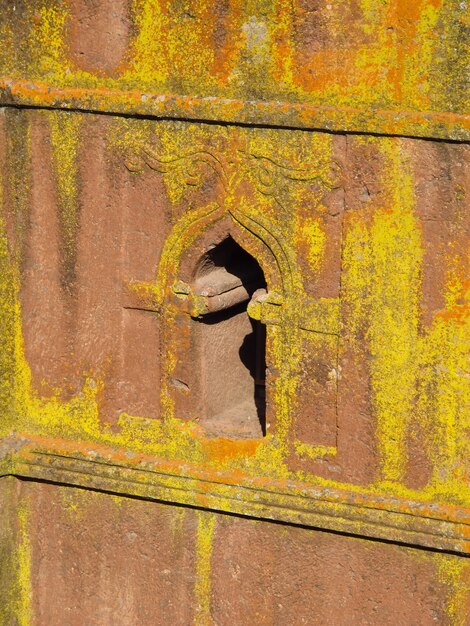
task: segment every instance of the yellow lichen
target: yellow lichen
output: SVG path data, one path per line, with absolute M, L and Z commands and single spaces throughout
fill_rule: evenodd
M 46 76 L 53 76 L 55 80 L 66 80 L 66 62 L 65 29 L 68 16 L 68 11 L 65 3 L 55 2 L 43 2 L 32 17 L 32 25 L 29 45 L 32 52 L 30 63 L 30 71 L 33 77 Z
M 423 423 L 427 437 L 427 451 L 433 462 L 432 488 L 438 493 L 450 495 L 463 502 L 467 502 L 470 492 L 468 487 L 469 469 L 468 465 L 469 447 L 468 433 L 470 428 L 470 391 L 467 378 L 468 364 L 468 344 L 467 340 L 470 326 L 470 319 L 468 313 L 468 293 L 462 284 L 456 289 L 456 276 L 453 271 L 450 277 L 446 294 L 447 307 L 437 314 L 431 327 L 420 343 L 419 362 L 419 387 L 420 393 L 417 405 L 418 417 Z
M 138 80 L 141 85 L 146 87 L 156 84 L 165 84 L 168 77 L 168 69 L 166 59 L 168 24 L 168 18 L 161 0 L 134 0 L 133 6 L 137 35 L 132 43 L 133 51 L 133 71 L 130 80 Z
M 379 441 L 383 480 L 402 480 L 405 467 L 405 440 L 414 398 L 416 382 L 415 370 L 418 326 L 418 314 L 422 252 L 421 234 L 414 210 L 414 186 L 409 164 L 405 156 L 393 140 L 382 142 L 391 166 L 386 183 L 390 194 L 390 202 L 375 214 L 371 228 L 371 250 L 373 271 L 371 289 L 371 315 L 369 332 L 371 357 L 371 377 L 375 407 L 377 412 L 377 437 Z
M 294 444 L 295 449 L 300 458 L 309 458 L 314 460 L 328 456 L 335 456 L 337 453 L 337 448 L 332 446 L 313 446 L 299 441 L 295 441 Z
M 209 626 L 212 624 L 211 611 L 211 577 L 212 568 L 211 563 L 216 515 L 210 512 L 200 511 L 198 514 L 198 521 L 196 555 L 196 561 L 195 584 L 194 591 L 196 603 L 196 608 L 194 622 L 195 626 Z
M 416 50 L 413 54 L 406 55 L 404 62 L 403 91 L 403 96 L 408 106 L 418 108 L 427 108 L 429 100 L 429 94 L 431 87 L 429 79 L 429 75 L 434 62 L 434 52 L 438 38 L 438 32 L 436 25 L 440 16 L 440 9 L 430 3 L 424 6 L 419 17 L 419 21 L 417 25 L 417 38 L 421 45 Z
M 5 113 L 6 131 L 6 150 L 8 166 L 7 173 L 3 182 L 4 191 L 3 193 L 4 211 L 11 211 L 14 216 L 14 236 L 9 240 L 10 251 L 15 263 L 21 266 L 23 261 L 25 241 L 30 219 L 30 187 L 31 177 L 30 173 L 31 165 L 31 139 L 30 124 L 28 118 L 23 112 L 7 109 Z M 9 206 L 5 205 L 8 200 Z M 9 188 L 9 193 L 5 192 Z
M 175 543 L 180 541 L 183 536 L 183 532 L 184 522 L 186 517 L 187 509 L 182 507 L 178 508 L 175 507 L 173 510 L 170 523 L 171 535 Z
M 467 561 L 464 559 L 449 555 L 442 555 L 439 559 L 438 571 L 440 579 L 448 586 L 449 590 L 446 606 L 450 626 L 465 626 L 468 622 L 468 615 L 467 608 L 470 595 L 470 567 Z
M 74 279 L 76 255 L 76 238 L 79 224 L 78 205 L 78 179 L 77 162 L 81 121 L 81 116 L 64 112 L 56 112 L 50 115 L 51 137 L 57 182 L 58 196 L 60 209 L 59 214 L 60 219 L 62 256 L 62 280 L 69 288 Z
M 299 225 L 299 236 L 307 243 L 307 258 L 309 262 L 310 268 L 314 273 L 319 273 L 323 259 L 326 242 L 326 236 L 323 229 L 321 227 L 319 219 L 309 218 Z
M 100 413 L 99 396 L 107 381 L 88 373 L 82 392 L 64 403 L 58 394 L 43 399 L 33 385 L 23 346 L 20 298 L 19 260 L 8 252 L 5 236 L 1 239 L 0 256 L 3 267 L 0 295 L 0 315 L 5 321 L 7 354 L 4 367 L 12 374 L 2 392 L 9 403 L 12 396 L 11 419 L 3 424 L 5 435 L 14 429 L 72 440 L 93 442 L 199 467 L 205 471 L 227 472 L 227 476 L 299 479 L 313 484 L 378 495 L 392 495 L 431 502 L 468 503 L 466 460 L 468 456 L 466 402 L 463 371 L 466 348 L 463 321 L 462 259 L 449 256 L 444 308 L 426 330 L 419 327 L 423 254 L 420 225 L 415 209 L 415 185 L 406 143 L 398 139 L 371 139 L 384 161 L 382 189 L 363 210 L 349 211 L 343 229 L 341 298 L 317 299 L 305 293 L 303 265 L 315 278 L 321 273 L 327 241 L 321 226 L 325 209 L 321 198 L 332 188 L 332 139 L 290 131 L 225 128 L 215 140 L 208 125 L 145 121 L 141 134 L 135 133 L 141 122 L 120 119 L 108 136 L 109 146 L 128 156 L 137 156 L 137 169 L 161 172 L 151 159 L 162 156 L 167 166 L 171 156 L 197 152 L 212 154 L 207 171 L 191 171 L 179 166 L 171 172 L 162 166 L 163 185 L 168 198 L 167 231 L 155 280 L 137 288 L 158 305 L 164 304 L 186 249 L 216 219 L 234 219 L 234 235 L 247 241 L 249 251 L 258 254 L 257 228 L 266 229 L 273 236 L 269 256 L 259 255 L 270 288 L 275 286 L 282 303 L 282 323 L 268 326 L 268 350 L 274 373 L 268 392 L 274 419 L 267 436 L 252 446 L 206 439 L 200 425 L 181 420 L 165 382 L 162 387 L 161 420 L 121 414 L 117 432 L 106 426 Z M 334 446 L 309 445 L 294 438 L 303 351 L 303 325 L 308 321 L 320 334 L 327 333 L 333 350 L 338 332 L 366 363 L 370 354 L 371 419 L 376 423 L 380 470 L 376 483 L 366 486 L 319 478 L 308 472 L 292 471 L 289 466 L 293 453 L 306 464 L 338 454 Z M 419 491 L 406 488 L 407 439 L 414 418 L 425 424 L 425 449 L 433 464 L 432 482 Z M 214 529 L 207 520 L 200 522 L 198 576 L 195 592 L 198 599 L 198 624 L 210 620 L 210 540 Z M 72 139 L 67 152 L 53 149 L 60 202 L 78 201 L 76 158 L 78 143 Z M 171 339 L 162 354 L 163 380 L 170 378 L 179 358 Z M 221 195 L 211 196 L 211 202 L 201 207 L 197 196 L 209 179 Z M 198 505 L 198 495 L 179 489 L 181 502 Z M 228 492 L 219 487 L 221 506 L 234 510 Z M 172 310 L 163 308 L 166 329 L 174 323 Z M 79 127 L 64 121 L 65 136 L 79 132 Z M 55 142 L 60 142 L 60 122 L 52 121 Z M 340 304 L 344 308 L 347 325 L 339 325 Z M 168 475 L 168 488 L 178 486 L 177 479 Z M 265 172 L 256 168 L 268 158 Z M 173 532 L 178 533 L 179 522 L 175 521 Z M 138 150 L 150 148 L 144 156 Z M 73 501 L 68 509 L 76 513 Z M 62 179 L 58 170 L 64 164 Z
M 0 216 L 0 339 L 0 410 L 2 417 L 0 427 L 1 431 L 7 430 L 13 426 L 15 419 L 12 402 L 14 396 L 15 376 L 15 328 L 14 324 L 15 308 L 15 283 L 17 279 L 13 272 L 9 263 L 8 244 L 4 231 L 3 220 Z M 2 188 L 0 180 L 0 203 Z
M 299 35 L 313 18 L 299 3 L 284 0 L 268 3 L 241 4 L 240 0 L 230 0 L 228 13 L 221 11 L 211 0 L 171 3 L 160 0 L 133 0 L 131 10 L 132 26 L 128 47 L 116 74 L 108 76 L 77 68 L 71 53 L 70 41 L 76 35 L 71 27 L 73 17 L 67 2 L 37 0 L 30 9 L 23 12 L 9 10 L 0 16 L 0 30 L 4 35 L 4 45 L 0 55 L 0 72 L 10 77 L 44 81 L 57 88 L 72 87 L 74 102 L 81 89 L 94 88 L 99 101 L 105 93 L 107 100 L 114 99 L 109 90 L 118 91 L 119 108 L 128 100 L 152 108 L 153 99 L 149 94 L 179 94 L 207 98 L 223 96 L 223 106 L 236 116 L 241 100 L 306 103 L 321 107 L 314 112 L 317 123 L 342 128 L 358 127 L 422 133 L 424 127 L 439 134 L 443 131 L 442 120 L 409 115 L 410 111 L 458 113 L 467 111 L 469 86 L 465 64 L 468 54 L 468 14 L 465 3 L 454 0 L 418 0 L 414 3 L 361 0 L 359 14 L 347 3 L 335 0 L 319 7 L 317 12 L 319 33 L 314 47 L 309 40 L 308 28 L 304 37 Z M 463 130 L 462 123 L 447 119 L 446 132 Z M 406 109 L 405 115 L 392 118 L 385 111 Z M 21 52 L 26 38 L 28 54 Z M 185 117 L 186 105 L 182 104 L 180 115 Z
M 312 460 L 336 453 L 333 446 L 311 446 L 292 439 L 302 357 L 298 304 L 306 299 L 300 259 L 314 278 L 322 271 L 327 240 L 321 217 L 321 196 L 331 185 L 332 135 L 268 129 L 217 129 L 210 125 L 130 120 L 115 121 L 109 144 L 144 162 L 140 149 L 148 145 L 162 156 L 161 170 L 168 204 L 168 225 L 180 224 L 167 239 L 155 284 L 147 288 L 153 298 L 163 303 L 166 276 L 175 271 L 190 237 L 180 241 L 182 234 L 200 214 L 245 215 L 274 232 L 275 263 L 266 261 L 268 284 L 285 281 L 282 325 L 268 327 L 268 349 L 276 375 L 269 391 L 277 424 L 259 444 L 225 456 L 212 454 L 217 444 L 208 445 L 200 428 L 180 420 L 165 384 L 162 391 L 162 421 L 121 414 L 116 433 L 100 421 L 99 394 L 106 382 L 86 372 L 82 392 L 64 403 L 59 394 L 43 399 L 33 385 L 23 339 L 20 294 L 23 245 L 28 223 L 30 136 L 26 115 L 19 113 L 7 138 L 9 208 L 17 229 L 8 244 L 0 221 L 0 402 L 4 435 L 18 429 L 49 436 L 102 443 L 164 458 L 232 470 L 242 469 L 247 475 L 296 478 L 355 491 L 360 487 L 289 470 L 289 454 Z M 0 16 L 1 68 L 9 76 L 44 81 L 57 87 L 74 86 L 82 103 L 80 87 L 99 87 L 111 103 L 109 89 L 211 97 L 222 94 L 236 116 L 237 106 L 229 99 L 291 101 L 327 106 L 316 112 L 321 116 L 327 108 L 339 128 L 364 127 L 373 110 L 464 112 L 468 98 L 464 29 L 469 25 L 465 3 L 454 0 L 419 0 L 415 3 L 359 0 L 361 15 L 350 22 L 347 3 L 336 0 L 318 9 L 324 31 L 311 47 L 299 35 L 305 14 L 299 2 L 231 3 L 238 11 L 233 25 L 225 24 L 223 48 L 228 56 L 215 49 L 214 5 L 207 0 L 173 4 L 159 0 L 134 0 L 132 5 L 133 35 L 121 73 L 113 79 L 74 69 L 68 46 L 70 11 L 67 2 L 38 0 L 24 15 L 25 27 L 18 29 L 10 9 Z M 384 161 L 381 194 L 371 201 L 372 211 L 350 215 L 344 229 L 342 296 L 348 326 L 340 330 L 360 359 L 369 360 L 370 387 L 380 466 L 377 482 L 366 488 L 372 493 L 464 504 L 469 502 L 468 386 L 465 377 L 468 329 L 464 309 L 463 260 L 449 258 L 444 310 L 436 314 L 429 328 L 420 328 L 421 271 L 423 262 L 423 241 L 415 206 L 415 183 L 404 141 L 373 138 Z M 50 118 L 64 257 L 70 283 L 75 263 L 79 193 L 77 165 L 80 125 L 79 114 L 51 113 Z M 196 623 L 210 623 L 210 562 L 215 520 L 213 514 L 199 514 L 195 595 L 198 603 Z M 420 491 L 406 488 L 407 438 L 414 419 L 424 425 L 424 448 L 432 466 L 431 483 Z M 452 557 L 444 557 L 440 573 L 451 588 L 448 611 L 453 624 L 465 623 L 466 569 Z M 19 576 L 22 580 L 17 622 L 29 623 L 30 547 L 27 536 L 27 512 L 20 510 Z M 223 202 L 200 207 L 195 195 L 207 182 L 200 174 L 209 159 L 212 168 L 211 193 L 220 185 L 226 190 Z M 164 378 L 169 378 L 176 365 L 176 353 L 171 345 L 162 360 Z M 201 150 L 208 158 L 188 164 L 168 162 Z M 302 180 L 299 172 L 307 162 L 319 180 Z M 17 52 L 18 40 L 27 42 L 29 67 Z M 270 266 L 278 263 L 283 275 L 279 281 Z M 262 174 L 255 165 L 270 157 Z M 402 132 L 398 114 L 392 129 Z M 244 197 L 246 184 L 257 190 Z
M 17 551 L 18 551 L 17 573 L 18 579 L 18 595 L 16 599 L 16 616 L 19 626 L 30 626 L 32 617 L 31 598 L 31 549 L 29 519 L 29 510 L 26 503 L 22 502 L 19 507 L 17 512 L 19 528 L 18 545 Z

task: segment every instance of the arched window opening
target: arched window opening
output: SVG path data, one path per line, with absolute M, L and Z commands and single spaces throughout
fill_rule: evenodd
M 265 393 L 266 349 L 266 329 L 264 325 L 248 316 L 247 307 L 250 300 L 257 291 L 266 288 L 266 282 L 261 268 L 257 261 L 230 236 L 204 253 L 197 266 L 192 287 L 194 296 L 204 300 L 204 313 L 194 321 L 201 366 L 200 375 L 203 413 L 199 419 L 208 432 L 215 435 L 238 437 L 259 437 L 265 435 L 266 398 Z

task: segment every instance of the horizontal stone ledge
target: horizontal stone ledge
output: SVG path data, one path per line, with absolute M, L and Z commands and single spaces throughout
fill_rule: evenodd
M 34 435 L 17 435 L 4 440 L 0 447 L 3 459 L 0 463 L 0 476 L 13 475 L 17 477 L 51 482 L 181 505 L 201 507 L 221 512 L 339 532 L 366 538 L 384 540 L 419 547 L 470 554 L 470 510 L 457 506 L 415 501 L 353 489 L 340 489 L 296 481 L 247 476 L 243 477 L 214 469 L 147 457 L 125 450 L 118 450 L 84 442 L 42 438 Z
M 322 105 L 306 102 L 260 101 L 247 101 L 215 97 L 198 97 L 187 95 L 154 94 L 122 89 L 88 88 L 77 86 L 58 87 L 51 84 L 2 77 L 0 81 L 0 106 L 18 106 L 73 110 L 112 114 L 133 115 L 199 121 L 293 128 L 311 130 L 415 137 L 420 138 L 470 141 L 470 114 L 445 112 L 357 108 L 344 106 Z

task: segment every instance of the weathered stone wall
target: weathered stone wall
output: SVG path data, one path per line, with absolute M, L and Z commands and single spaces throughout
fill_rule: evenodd
M 304 624 L 467 624 L 470 616 L 469 513 L 468 272 L 469 117 L 468 112 L 468 10 L 465 3 L 432 1 L 292 3 L 33 0 L 0 4 L 0 390 L 0 622 L 5 625 Z M 266 327 L 265 415 L 254 430 L 240 408 L 209 417 L 206 399 L 214 387 L 232 401 L 253 372 L 237 378 L 232 345 L 238 326 L 203 324 L 208 299 L 194 287 L 200 261 L 229 237 L 260 264 L 268 293 L 243 307 L 244 321 Z
M 24 596 L 24 610 L 34 615 L 33 623 L 100 626 L 104 624 L 149 626 L 171 623 L 183 626 L 194 623 L 239 624 L 415 624 L 424 625 L 453 623 L 465 623 L 462 611 L 466 593 L 458 581 L 464 567 L 459 557 L 329 533 L 133 499 L 54 485 L 22 483 L 20 493 L 31 533 L 28 548 L 30 579 L 36 592 L 30 597 Z

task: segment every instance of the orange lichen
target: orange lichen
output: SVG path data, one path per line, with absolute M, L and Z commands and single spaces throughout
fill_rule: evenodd
M 0 223 L 0 347 L 2 436 L 20 432 L 36 446 L 50 446 L 86 458 L 96 454 L 124 467 L 155 464 L 168 489 L 182 490 L 181 502 L 211 507 L 213 483 L 221 484 L 219 507 L 238 512 L 237 503 L 223 492 L 223 486 L 252 485 L 242 495 L 259 512 L 258 491 L 275 485 L 282 506 L 283 489 L 301 490 L 306 484 L 336 490 L 337 498 L 365 504 L 387 517 L 389 503 L 395 498 L 408 516 L 414 513 L 400 498 L 430 505 L 421 509 L 423 526 L 437 505 L 443 517 L 470 503 L 468 387 L 466 380 L 468 305 L 465 301 L 464 259 L 448 254 L 442 307 L 425 330 L 420 325 L 424 255 L 423 231 L 416 207 L 417 185 L 406 144 L 395 138 L 351 138 L 351 142 L 371 141 L 383 161 L 379 193 L 370 202 L 371 210 L 352 212 L 345 223 L 341 245 L 341 297 L 324 306 L 303 306 L 315 296 L 306 293 L 306 276 L 314 284 L 325 268 L 328 236 L 323 219 L 323 197 L 335 187 L 333 138 L 327 133 L 147 120 L 114 119 L 108 137 L 108 149 L 136 160 L 161 176 L 173 230 L 166 240 L 154 281 L 131 286 L 134 296 L 163 312 L 161 420 L 121 413 L 115 431 L 104 423 L 99 400 L 107 378 L 83 372 L 83 389 L 65 402 L 59 393 L 44 399 L 34 386 L 24 347 L 21 296 L 24 234 L 28 223 L 29 128 L 26 116 L 20 112 L 9 123 L 5 184 L 15 192 L 1 203 L 14 218 L 16 229 L 8 242 L 4 218 Z M 162 0 L 134 0 L 132 7 L 133 34 L 120 73 L 112 77 L 77 70 L 70 56 L 71 18 L 67 2 L 37 0 L 34 11 L 1 14 L 0 86 L 5 103 L 187 118 L 457 138 L 469 136 L 468 88 L 464 81 L 462 29 L 467 23 L 461 4 L 443 0 L 360 0 L 356 12 L 338 0 L 320 6 L 314 17 L 298 2 L 251 3 L 244 10 L 239 0 L 229 1 L 235 19 L 220 15 L 211 0 L 172 6 Z M 233 231 L 259 261 L 280 312 L 275 324 L 269 324 L 267 345 L 272 373 L 268 394 L 276 424 L 264 439 L 241 441 L 207 437 L 201 425 L 181 420 L 167 384 L 177 365 L 175 314 L 168 302 L 184 252 L 200 234 L 221 219 L 231 220 Z M 339 335 L 365 364 L 378 462 L 374 483 L 360 486 L 290 469 L 292 457 L 310 462 L 340 457 L 338 447 L 309 445 L 294 437 L 302 361 L 302 326 L 306 311 L 316 323 L 315 332 Z M 73 269 L 78 233 L 80 113 L 49 113 L 66 266 Z M 196 573 L 197 624 L 210 623 L 211 549 L 215 526 L 213 514 L 199 514 Z M 408 440 L 414 421 L 422 426 L 424 450 L 430 463 L 430 481 L 421 489 L 407 488 Z M 440 571 L 450 588 L 448 612 L 455 623 L 463 623 L 464 569 L 450 561 Z M 27 514 L 20 510 L 21 536 L 18 564 L 25 582 L 20 589 L 24 603 L 17 621 L 28 623 L 29 547 L 26 535 Z M 198 193 L 206 182 L 200 171 L 209 165 L 217 197 L 203 206 L 187 203 L 188 189 Z M 188 474 L 201 482 L 198 493 L 180 488 L 177 477 Z M 170 167 L 190 154 L 206 155 L 190 167 Z M 27 63 L 16 54 L 20 39 L 30 51 Z M 339 326 L 339 305 L 347 309 L 347 326 Z
M 386 127 L 389 132 L 418 132 L 453 133 L 457 130 L 449 117 L 446 130 L 427 114 L 467 113 L 456 120 L 459 127 L 468 126 L 468 86 L 465 80 L 465 61 L 469 43 L 463 34 L 468 22 L 464 4 L 446 0 L 392 1 L 362 0 L 359 11 L 337 0 L 309 12 L 298 2 L 279 0 L 269 5 L 261 4 L 243 8 L 238 0 L 231 0 L 227 14 L 211 0 L 169 6 L 160 0 L 132 0 L 133 33 L 119 73 L 111 77 L 77 69 L 71 56 L 70 43 L 72 15 L 66 2 L 45 3 L 38 0 L 33 9 L 22 12 L 6 10 L 0 18 L 0 32 L 4 33 L 5 46 L 0 57 L 0 74 L 7 79 L 22 79 L 46 82 L 51 92 L 40 95 L 35 86 L 26 93 L 29 100 L 54 101 L 54 90 L 64 95 L 56 103 L 60 106 L 74 94 L 81 106 L 97 106 L 89 99 L 91 90 L 95 102 L 104 92 L 120 94 L 117 100 L 125 100 L 128 109 L 142 108 L 152 114 L 152 101 L 164 94 L 171 97 L 189 96 L 179 101 L 179 113 L 189 115 L 195 103 L 194 97 L 200 97 L 209 117 L 216 117 L 213 97 L 220 97 L 225 117 L 239 117 L 240 109 L 253 109 L 253 101 L 258 100 L 266 122 L 272 114 L 264 101 L 271 99 L 271 107 L 281 102 L 288 116 L 295 113 L 295 106 L 301 105 L 303 113 L 308 112 L 308 105 L 316 107 L 316 121 L 339 129 L 382 130 Z M 30 53 L 27 68 L 18 52 L 19 40 L 27 41 Z M 22 89 L 16 84 L 13 91 L 20 97 Z M 413 113 L 418 114 L 419 123 L 412 123 Z M 108 96 L 105 107 L 109 110 L 112 101 Z M 343 37 L 348 46 L 337 44 Z M 156 28 L 160 37 L 153 37 Z

